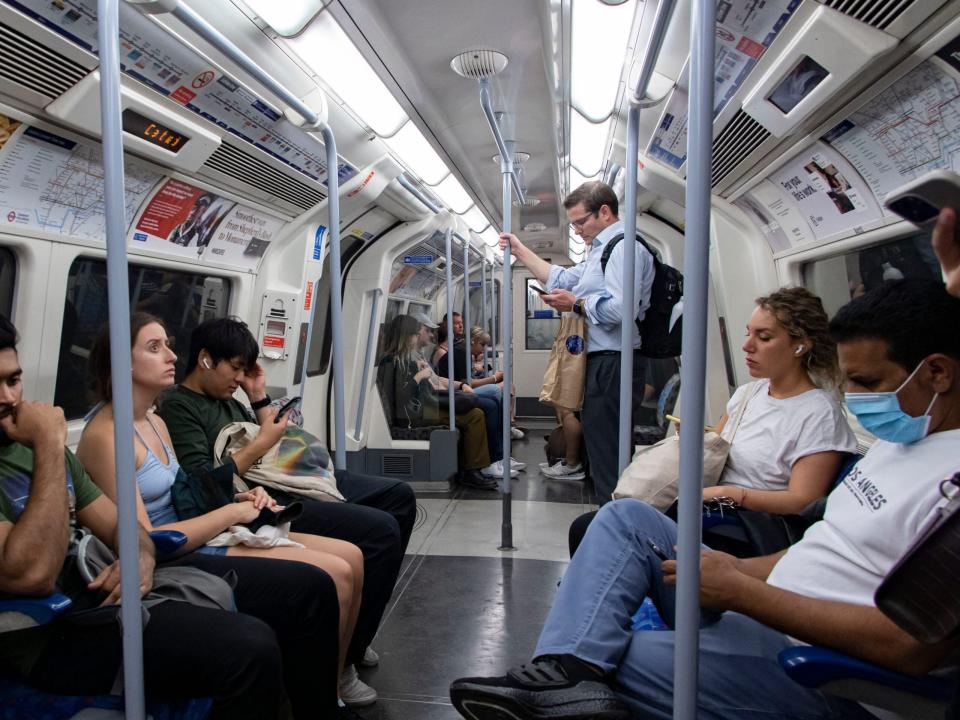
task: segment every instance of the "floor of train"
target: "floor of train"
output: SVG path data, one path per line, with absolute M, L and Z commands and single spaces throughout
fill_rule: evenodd
M 458 488 L 446 493 L 418 493 L 417 522 L 395 592 L 373 645 L 382 660 L 377 668 L 361 669 L 361 677 L 379 692 L 377 704 L 357 711 L 368 720 L 446 720 L 460 717 L 451 706 L 447 689 L 451 680 L 460 676 L 500 674 L 513 665 L 528 661 L 568 560 L 567 529 L 575 517 L 595 507 L 589 482 L 549 480 L 539 472 L 538 463 L 545 461 L 544 437 L 554 424 L 545 420 L 525 420 L 520 423 L 530 431 L 526 439 L 513 442 L 512 456 L 528 465 L 512 483 L 513 497 L 512 507 L 514 552 L 498 551 L 501 534 L 501 501 L 499 493 Z

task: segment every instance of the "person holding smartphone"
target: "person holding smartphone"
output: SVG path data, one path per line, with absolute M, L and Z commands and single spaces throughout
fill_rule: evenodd
M 955 296 L 960 297 L 960 239 L 957 234 L 957 212 L 954 208 L 944 207 L 940 212 L 933 231 L 932 244 L 940 263 L 946 282 L 948 292 Z M 958 205 L 960 205 L 960 198 L 958 198 Z

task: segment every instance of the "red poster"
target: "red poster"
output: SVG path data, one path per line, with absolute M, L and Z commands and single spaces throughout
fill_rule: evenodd
M 136 225 L 136 229 L 162 238 L 168 238 L 175 228 L 185 223 L 193 211 L 198 211 L 210 203 L 211 196 L 200 188 L 175 180 L 168 180 L 149 202 Z M 207 199 L 206 204 L 198 201 L 204 195 Z
M 278 337 L 269 335 L 265 335 L 263 339 L 263 346 L 267 348 L 283 349 L 285 342 L 285 337 Z

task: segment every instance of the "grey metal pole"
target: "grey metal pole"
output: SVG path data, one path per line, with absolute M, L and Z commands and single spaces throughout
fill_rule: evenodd
M 380 299 L 383 293 L 382 288 L 374 288 L 373 295 L 371 313 L 368 326 L 367 343 L 364 359 L 364 363 L 361 378 L 360 393 L 355 421 L 355 439 L 360 438 L 364 408 L 367 393 L 368 379 L 370 368 L 373 363 L 373 355 L 376 345 L 376 332 Z
M 503 280 L 501 288 L 501 315 L 503 346 L 503 390 L 502 394 L 503 476 L 501 480 L 502 514 L 500 550 L 506 551 L 515 549 L 512 538 L 512 497 L 511 476 L 512 466 L 510 410 L 512 381 L 512 273 L 510 244 L 503 251 Z M 512 165 L 514 149 L 512 140 L 505 143 L 507 152 L 501 155 L 502 189 L 502 231 L 506 233 L 512 232 L 511 192 Z
M 469 262 L 470 246 L 469 239 L 464 239 L 464 258 L 463 262 L 464 272 L 464 298 L 462 319 L 464 324 L 464 342 L 465 346 L 464 350 L 466 362 L 467 381 L 468 385 L 472 377 L 471 328 L 470 297 L 470 267 Z
M 490 290 L 491 312 L 491 338 L 493 351 L 492 364 L 495 373 L 499 368 L 499 358 L 498 343 L 499 339 L 498 326 L 499 326 L 498 319 L 499 315 L 498 310 L 499 306 L 497 292 L 497 287 L 495 281 L 495 264 L 491 264 L 491 286 Z
M 637 82 L 632 101 L 635 103 L 643 101 L 647 89 L 666 35 L 666 31 L 675 6 L 675 0 L 660 0 L 655 15 L 650 37 L 650 41 L 644 49 L 640 61 L 640 69 Z M 627 158 L 629 167 L 630 156 L 628 154 Z
M 399 184 L 418 199 L 421 203 L 435 214 L 439 213 L 441 209 L 434 203 L 418 188 L 404 176 L 400 175 L 397 179 Z
M 121 571 L 121 613 L 125 717 L 137 720 L 145 717 L 141 604 L 139 566 L 139 525 L 136 514 L 136 495 L 133 423 L 129 288 L 125 224 L 123 137 L 121 114 L 118 0 L 98 0 L 97 10 L 101 82 L 100 87 L 101 125 L 103 151 L 106 246 L 110 335 L 111 380 L 113 404 L 119 541 L 118 549 Z
M 684 309 L 682 367 L 682 402 L 681 415 L 688 430 L 703 427 L 706 383 L 706 347 L 711 198 L 710 175 L 713 114 L 716 5 L 714 0 L 695 0 L 691 20 L 691 40 L 685 253 L 684 262 Z M 676 643 L 674 675 L 674 719 L 695 720 L 697 713 L 697 695 L 699 648 L 699 597 L 702 500 L 703 435 L 699 432 L 682 432 L 680 442 L 680 468 L 678 550 L 678 580 L 676 606 Z
M 453 334 L 453 290 L 452 267 L 452 229 L 446 229 L 445 234 L 445 253 L 447 304 L 446 323 L 447 330 L 448 402 L 449 428 L 452 432 L 455 428 L 454 382 Z
M 485 332 L 489 331 L 487 316 L 487 259 L 484 257 L 481 263 L 481 326 Z
M 637 302 L 635 295 L 635 267 L 637 188 L 637 161 L 639 126 L 639 109 L 632 104 L 628 111 L 626 146 L 626 178 L 624 212 L 624 237 L 621 243 L 623 247 L 621 334 L 618 476 L 622 473 L 630 462 L 633 446 L 633 421 L 632 417 L 633 397 L 633 366 L 634 362 L 633 343 Z
M 518 200 L 522 205 L 525 201 L 524 193 L 513 167 L 513 158 L 514 146 L 513 142 L 504 140 L 493 109 L 490 95 L 489 82 L 487 78 L 479 79 L 481 107 L 492 133 L 501 157 L 501 167 L 507 152 L 511 153 L 509 165 L 509 179 Z
M 330 270 L 331 274 L 330 291 L 332 357 L 334 392 L 335 468 L 342 470 L 346 469 L 345 397 L 344 386 L 342 310 L 342 277 L 341 260 L 338 158 L 335 139 L 332 130 L 325 124 L 321 129 L 326 152 L 327 166 L 328 212 L 330 239 Z

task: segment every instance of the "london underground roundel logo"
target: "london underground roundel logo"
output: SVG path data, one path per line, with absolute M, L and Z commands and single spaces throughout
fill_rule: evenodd
M 584 337 L 577 335 L 571 335 L 566 340 L 566 348 L 569 353 L 573 355 L 579 355 L 584 351 L 585 347 Z

